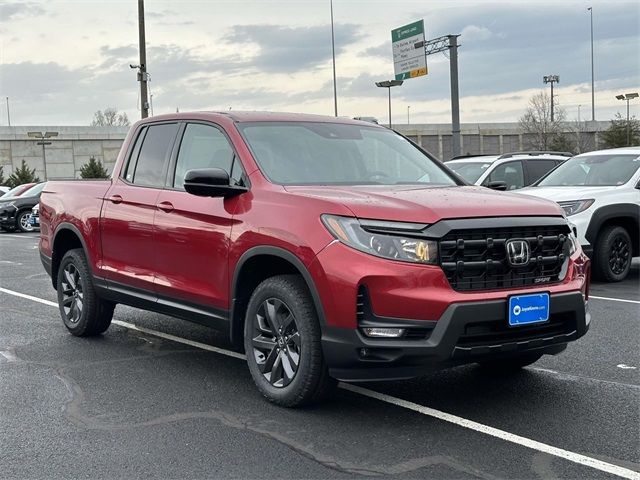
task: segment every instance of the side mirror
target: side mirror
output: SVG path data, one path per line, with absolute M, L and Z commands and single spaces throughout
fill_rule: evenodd
M 489 188 L 495 190 L 502 191 L 506 191 L 508 187 L 507 183 L 503 181 L 492 181 L 487 184 L 488 189 Z
M 243 193 L 247 191 L 246 187 L 235 186 L 231 186 L 229 175 L 225 170 L 217 168 L 204 168 L 202 169 L 193 169 L 186 172 L 184 180 L 184 187 L 187 192 L 196 196 L 213 197 L 229 197 Z

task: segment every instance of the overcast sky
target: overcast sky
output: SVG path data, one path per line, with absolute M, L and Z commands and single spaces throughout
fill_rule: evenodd
M 595 39 L 596 119 L 607 120 L 626 107 L 614 95 L 640 90 L 640 2 L 609 1 L 506 1 L 420 0 L 334 0 L 339 114 L 346 116 L 374 116 L 387 122 L 386 89 L 375 88 L 374 81 L 393 78 L 390 29 L 424 18 L 427 38 L 460 33 L 459 66 L 462 122 L 516 121 L 526 107 L 529 97 L 543 89 L 542 75 L 559 74 L 558 103 L 566 109 L 569 120 L 577 117 L 580 104 L 582 120 L 591 118 L 589 6 L 593 6 Z M 270 110 L 333 114 L 329 0 L 179 1 L 146 0 L 147 52 L 155 114 L 193 110 Z M 137 0 L 83 1 L 0 1 L 0 125 L 7 125 L 5 95 L 10 98 L 12 125 L 89 125 L 95 111 L 111 106 L 126 112 L 132 120 L 138 119 L 138 83 L 129 63 L 138 63 Z M 403 86 L 393 89 L 394 123 L 406 123 L 408 105 L 412 123 L 450 122 L 448 59 L 441 53 L 428 57 L 429 76 L 408 80 Z M 636 101 L 631 114 L 640 114 L 640 102 Z

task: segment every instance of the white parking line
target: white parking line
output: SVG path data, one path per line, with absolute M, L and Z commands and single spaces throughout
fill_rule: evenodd
M 610 301 L 627 303 L 640 304 L 640 301 L 634 300 L 623 299 L 608 297 L 604 297 L 589 295 L 589 299 L 607 300 Z
M 454 415 L 385 394 L 351 384 L 342 383 L 338 384 L 341 389 L 390 404 L 447 422 L 512 443 L 516 444 L 588 467 L 624 478 L 634 480 L 640 480 L 640 473 L 623 467 L 570 451 L 559 448 Z M 239 353 L 165 333 L 117 320 L 112 321 L 112 323 L 125 328 L 201 349 L 239 359 L 245 359 L 245 356 Z M 0 292 L 41 303 L 49 306 L 58 307 L 57 303 L 0 287 Z

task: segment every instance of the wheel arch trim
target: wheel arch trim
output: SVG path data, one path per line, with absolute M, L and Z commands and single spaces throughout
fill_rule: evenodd
M 270 246 L 257 246 L 249 249 L 243 253 L 236 264 L 232 279 L 231 286 L 230 338 L 232 342 L 237 341 L 239 337 L 236 323 L 243 324 L 243 322 L 235 322 L 235 317 L 237 302 L 237 288 L 240 274 L 244 266 L 248 261 L 257 256 L 274 256 L 286 261 L 293 265 L 300 274 L 305 282 L 312 298 L 321 326 L 326 324 L 326 319 L 323 306 L 317 289 L 314 281 L 309 271 L 300 258 L 288 250 L 280 247 Z
M 614 204 L 603 206 L 594 211 L 591 217 L 585 236 L 591 245 L 595 245 L 599 233 L 603 224 L 609 220 L 619 218 L 634 221 L 636 226 L 640 226 L 640 205 L 629 203 L 623 203 L 621 204 Z

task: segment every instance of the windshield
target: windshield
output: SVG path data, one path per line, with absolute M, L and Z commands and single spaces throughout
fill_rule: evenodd
M 0 198 L 9 197 L 11 197 L 15 195 L 15 193 L 19 191 L 22 187 L 23 186 L 18 186 L 11 189 L 2 195 L 0 195 Z
M 633 154 L 609 154 L 605 155 L 592 155 L 578 156 L 564 162 L 539 182 L 536 186 L 615 186 L 624 184 L 629 181 L 640 165 L 640 156 Z
M 480 177 L 489 167 L 492 163 L 468 162 L 459 162 L 451 163 L 447 163 L 448 167 L 470 183 L 475 183 Z
M 391 185 L 403 184 L 434 185 L 457 185 L 456 181 L 441 166 L 404 138 L 390 130 L 384 128 L 334 123 L 296 122 L 256 122 L 238 125 L 263 173 L 274 183 L 285 185 L 364 185 L 368 184 Z
M 40 194 L 43 189 L 45 185 L 45 181 L 32 187 L 26 191 L 20 196 L 23 197 L 27 197 L 34 196 Z

